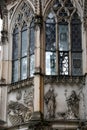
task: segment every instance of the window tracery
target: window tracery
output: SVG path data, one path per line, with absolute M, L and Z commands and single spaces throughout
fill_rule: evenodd
M 46 18 L 45 25 L 46 32 L 45 36 L 46 40 L 46 75 L 57 75 L 55 74 L 64 75 L 82 75 L 82 48 L 81 43 L 82 45 L 81 32 L 81 21 L 78 14 L 77 15 L 77 11 L 74 7 L 71 1 L 72 0 L 55 0 Z M 55 70 L 53 74 L 52 71 L 52 70 Z M 55 68 L 51 68 L 52 65 Z M 54 56 L 50 56 L 53 55 L 54 53 Z M 53 59 L 53 62 L 50 61 L 52 61 Z M 51 59 L 52 57 L 52 60 Z
M 20 7 L 19 6 L 20 10 L 17 14 L 15 18 L 15 25 L 13 33 L 13 51 L 12 56 L 13 54 L 12 59 L 12 82 L 17 82 L 19 80 L 23 80 L 29 77 L 29 76 L 33 76 L 34 70 L 34 41 L 35 43 L 34 38 L 34 28 L 33 15 L 34 15 L 32 10 L 24 1 Z

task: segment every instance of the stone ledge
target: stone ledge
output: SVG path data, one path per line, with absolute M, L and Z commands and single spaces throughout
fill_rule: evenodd
M 56 83 L 54 84 L 60 83 L 64 83 L 65 84 L 66 83 L 71 84 L 71 83 L 75 84 L 79 84 L 80 83 L 85 84 L 86 75 L 85 77 L 85 75 L 83 76 L 61 76 L 55 75 L 57 76 L 52 76 L 48 75 L 50 76 L 45 76 L 44 78 L 44 82 L 45 84 L 52 83 Z
M 9 85 L 8 89 L 8 93 L 10 93 L 10 92 L 20 88 L 23 88 L 29 86 L 33 86 L 34 84 L 34 78 L 29 78 L 27 79 L 13 83 Z

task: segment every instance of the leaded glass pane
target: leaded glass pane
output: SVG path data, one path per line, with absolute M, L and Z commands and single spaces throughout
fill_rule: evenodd
M 53 13 L 51 12 L 50 12 L 47 17 L 46 22 L 47 23 L 55 23 L 55 17 Z
M 59 50 L 62 51 L 68 51 L 69 49 L 68 36 L 69 38 L 68 25 L 65 25 L 59 24 L 59 33 L 58 31 L 59 35 Z
M 27 78 L 27 57 L 23 58 L 21 60 L 21 78 L 22 80 Z
M 13 59 L 17 59 L 18 57 L 18 45 L 19 39 L 18 28 L 15 28 L 13 34 Z
M 61 2 L 60 4 L 59 0 L 55 0 L 53 6 L 54 11 L 58 11 L 58 10 L 61 6 Z
M 52 52 L 46 52 L 46 74 L 49 75 L 55 75 L 56 73 L 56 53 Z
M 46 24 L 46 51 L 55 51 L 56 49 L 56 31 L 55 24 Z
M 13 61 L 12 68 L 12 80 L 13 82 L 17 82 L 18 80 L 18 59 L 17 61 Z
M 21 43 L 21 49 L 22 47 L 21 51 L 21 55 L 22 57 L 27 55 L 27 30 L 23 30 L 25 31 L 22 31 L 21 36 L 21 40 L 22 38 Z
M 33 76 L 34 74 L 35 61 L 35 57 L 36 56 L 32 55 L 30 57 L 30 76 Z
M 34 45 L 35 40 L 34 36 L 35 38 L 34 31 L 34 25 L 33 27 L 31 23 L 30 30 L 30 44 L 29 49 L 30 55 L 34 54 L 35 44 Z
M 65 3 L 65 6 L 69 11 L 71 15 L 74 9 L 73 4 L 72 5 L 71 0 L 67 0 Z
M 81 39 L 82 41 L 81 36 L 81 22 L 79 18 L 78 20 L 78 15 L 75 14 L 75 15 L 71 22 L 71 39 L 72 47 L 72 51 L 81 51 L 82 50 L 81 43 Z
M 72 53 L 72 75 L 77 76 L 78 75 L 82 75 L 82 53 Z
M 59 74 L 62 75 L 68 75 L 69 73 L 69 53 L 67 52 L 61 52 L 63 51 L 59 52 Z

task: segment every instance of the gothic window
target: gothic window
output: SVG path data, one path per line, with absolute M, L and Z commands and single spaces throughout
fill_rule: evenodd
M 34 72 L 34 25 L 32 21 L 30 25 L 29 28 L 25 22 L 24 23 L 22 27 L 21 26 L 21 30 L 19 33 L 19 30 L 17 26 L 15 26 L 15 28 L 13 32 L 13 51 L 12 55 L 13 53 L 12 60 L 12 82 L 17 82 L 19 80 L 23 80 L 29 77 L 30 75 L 30 77 L 33 76 Z
M 15 26 L 13 30 L 13 41 L 12 45 L 13 49 L 12 54 L 12 82 L 18 82 L 16 81 L 27 79 L 28 77 L 32 77 L 34 73 L 34 60 L 35 62 L 34 57 L 35 57 L 34 54 L 34 41 L 35 43 L 34 38 L 34 22 L 33 18 L 34 14 L 32 9 L 28 4 L 28 3 L 23 1 L 21 5 L 19 5 L 18 13 L 14 13 L 16 14 L 16 18 L 15 16 L 13 20 L 14 22 L 12 23 L 16 25 Z
M 55 0 L 52 7 L 50 9 L 48 14 L 46 18 L 45 25 L 45 34 L 46 42 L 45 46 L 46 58 L 46 75 L 72 75 L 76 76 L 78 75 L 82 75 L 82 45 L 81 32 L 81 21 L 78 14 L 75 10 L 71 1 L 72 0 L 65 0 L 67 1 L 59 0 Z

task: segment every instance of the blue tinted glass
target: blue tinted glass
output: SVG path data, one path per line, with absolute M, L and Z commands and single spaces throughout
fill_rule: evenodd
M 72 55 L 72 75 L 76 76 L 79 75 L 81 76 L 82 74 L 82 53 L 77 53 L 73 52 Z
M 23 31 L 22 30 L 21 39 L 22 39 L 21 42 L 21 49 L 22 47 L 21 51 L 21 55 L 22 57 L 27 55 L 27 30 Z
M 12 81 L 14 82 L 18 81 L 18 60 L 16 61 L 14 61 L 12 67 Z
M 56 53 L 50 52 L 46 52 L 46 74 L 49 75 L 55 75 L 56 73 Z
M 27 77 L 27 57 L 23 58 L 21 60 L 21 79 L 26 79 Z
M 46 51 L 55 51 L 56 49 L 56 31 L 55 24 L 49 24 L 51 23 L 47 24 L 46 22 Z
M 35 40 L 34 29 L 34 28 L 31 23 L 30 30 L 30 38 L 29 49 L 30 55 L 34 54 L 35 43 L 34 45 Z
M 18 47 L 19 37 L 18 28 L 15 28 L 13 34 L 13 59 L 17 59 L 18 57 Z
M 68 36 L 69 38 L 68 25 L 64 25 L 60 24 L 62 25 L 59 24 L 59 50 L 62 51 L 68 51 L 69 49 Z
M 72 44 L 71 48 L 72 46 L 72 51 L 81 51 L 82 49 L 82 44 L 81 46 L 82 42 L 82 38 L 81 34 L 82 36 L 81 31 L 81 21 L 78 16 L 79 15 L 75 13 L 72 18 L 71 23 L 71 44 L 72 42 L 71 46 Z
M 30 76 L 33 76 L 34 74 L 35 61 L 35 57 L 36 56 L 32 55 L 30 57 Z

